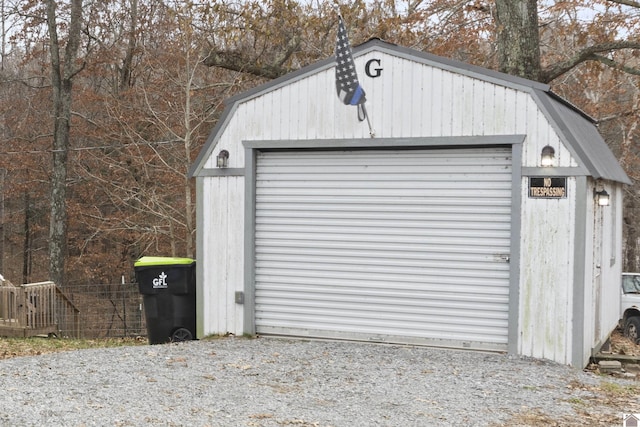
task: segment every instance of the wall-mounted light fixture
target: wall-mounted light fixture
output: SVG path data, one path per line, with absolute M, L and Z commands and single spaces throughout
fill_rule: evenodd
M 225 168 L 228 167 L 229 152 L 226 150 L 221 150 L 217 156 L 217 167 L 221 168 Z
M 610 198 L 609 193 L 605 190 L 604 185 L 601 180 L 597 180 L 595 184 L 594 193 L 595 202 L 596 202 L 598 206 L 608 206 L 610 203 Z
M 599 206 L 608 206 L 610 203 L 610 196 L 608 192 L 603 189 L 599 191 L 595 191 L 595 197 L 596 201 Z
M 549 167 L 553 166 L 555 158 L 555 150 L 550 146 L 548 145 L 544 147 L 543 148 L 541 152 L 541 165 L 544 167 Z

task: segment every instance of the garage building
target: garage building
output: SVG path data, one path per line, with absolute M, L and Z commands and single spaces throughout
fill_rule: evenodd
M 230 99 L 224 112 L 191 169 L 197 188 L 197 254 L 198 336 L 229 333 L 315 337 L 502 351 L 584 366 L 618 323 L 621 267 L 623 185 L 631 183 L 588 116 L 552 93 L 546 85 L 375 40 L 354 49 L 355 64 L 367 97 L 366 106 L 370 122 L 358 120 L 356 108 L 344 105 L 335 95 L 334 57 L 311 65 Z

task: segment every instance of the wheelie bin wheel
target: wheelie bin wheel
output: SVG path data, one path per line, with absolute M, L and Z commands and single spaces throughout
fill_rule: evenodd
M 189 341 L 193 339 L 193 337 L 192 332 L 185 328 L 179 328 L 175 330 L 171 336 L 171 341 L 174 342 L 178 342 Z

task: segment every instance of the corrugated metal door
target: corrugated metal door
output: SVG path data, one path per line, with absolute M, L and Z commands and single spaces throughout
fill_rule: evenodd
M 264 152 L 258 154 L 256 177 L 256 213 L 255 320 L 257 333 L 309 336 L 506 350 L 508 323 L 511 192 L 511 153 L 509 148 L 466 148 L 441 150 L 309 151 Z

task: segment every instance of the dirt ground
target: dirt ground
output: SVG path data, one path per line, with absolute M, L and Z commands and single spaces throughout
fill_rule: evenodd
M 623 367 L 622 372 L 614 374 L 606 374 L 599 371 L 597 364 L 592 364 L 586 368 L 601 376 L 602 380 L 600 384 L 596 386 L 577 383 L 568 384 L 568 389 L 588 393 L 588 397 L 576 397 L 569 400 L 576 412 L 576 416 L 556 419 L 543 413 L 527 411 L 515 416 L 508 425 L 537 427 L 594 426 L 623 426 L 623 414 L 640 413 L 640 365 L 636 360 L 621 363 Z M 640 359 L 640 346 L 622 335 L 621 331 L 615 330 L 611 337 L 611 351 L 612 355 L 631 356 Z M 632 380 L 628 385 L 621 385 L 608 379 L 613 377 L 622 377 Z

